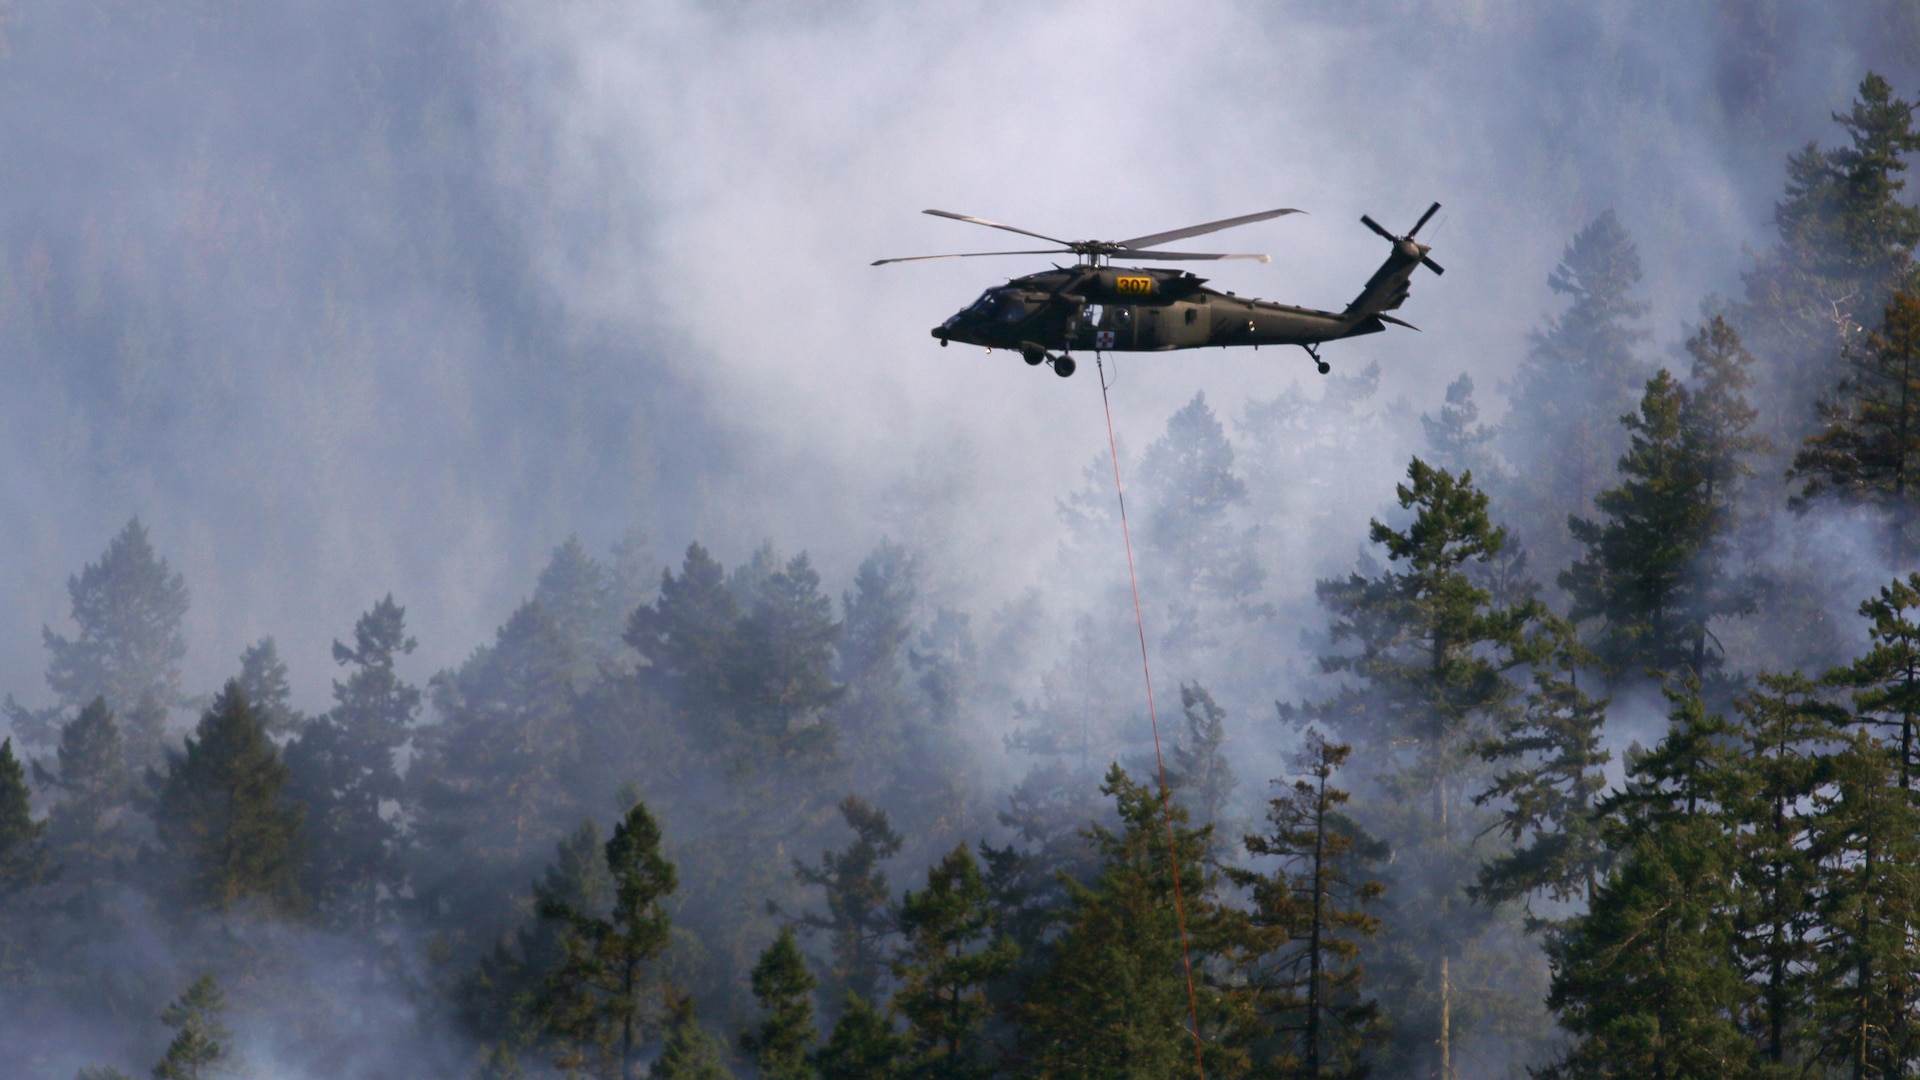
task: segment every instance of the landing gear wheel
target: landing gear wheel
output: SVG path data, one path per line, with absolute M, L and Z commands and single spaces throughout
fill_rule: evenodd
M 1330 364 L 1323 360 L 1316 359 L 1317 371 L 1324 376 L 1330 372 Z
M 1075 371 L 1077 366 L 1072 357 L 1063 355 L 1054 360 L 1055 374 L 1063 378 L 1071 376 Z
M 1036 348 L 1028 348 L 1023 350 L 1023 358 L 1029 366 L 1038 366 L 1047 359 L 1046 351 Z

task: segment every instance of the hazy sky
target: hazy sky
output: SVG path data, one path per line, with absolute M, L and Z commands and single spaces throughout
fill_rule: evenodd
M 1445 207 L 1423 235 L 1449 273 L 1419 276 L 1402 316 L 1421 326 L 1327 348 L 1338 369 L 1380 361 L 1383 395 L 1431 410 L 1455 374 L 1474 372 L 1489 412 L 1531 329 L 1555 306 L 1544 280 L 1571 232 L 1610 206 L 1640 241 L 1661 349 L 1710 291 L 1737 292 L 1744 246 L 1763 246 L 1786 152 L 1832 128 L 1867 65 L 1920 92 L 1902 33 L 1849 5 L 1642 3 L 807 4 L 643 2 L 191 5 L 16 2 L 0 58 L 0 433 L 0 686 L 41 701 L 39 624 L 65 629 L 64 582 L 135 512 L 194 588 L 189 685 L 208 689 L 259 633 L 278 635 L 303 705 L 325 701 L 326 642 L 389 589 L 410 608 L 420 677 L 480 644 L 530 586 L 547 550 L 577 530 L 597 549 L 637 526 L 664 562 L 697 537 L 732 563 L 762 540 L 814 551 L 835 590 L 883 533 L 925 546 L 939 587 L 977 609 L 1029 585 L 1062 586 L 1055 505 L 1106 441 L 1092 365 L 1065 382 L 1003 354 L 937 346 L 927 331 L 987 286 L 1046 260 L 963 260 L 872 269 L 873 258 L 1000 247 L 1004 235 L 918 214 L 935 206 L 1071 237 L 1116 238 L 1284 205 L 1309 211 L 1209 239 L 1275 258 L 1212 273 L 1223 289 L 1317 306 L 1344 305 L 1385 252 L 1358 215 L 1404 230 L 1433 199 Z M 1236 350 L 1124 359 L 1113 405 L 1124 439 L 1140 447 L 1201 387 L 1224 418 L 1315 374 L 1297 350 Z M 1389 496 L 1393 477 L 1367 474 L 1331 487 L 1361 521 Z

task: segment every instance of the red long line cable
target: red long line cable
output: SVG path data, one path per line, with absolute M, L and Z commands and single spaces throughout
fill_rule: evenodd
M 1199 1025 L 1184 909 L 1175 827 L 1160 740 L 1142 611 L 1119 467 L 1108 389 L 1103 362 L 1096 356 L 1096 365 L 1101 387 L 1131 588 L 1135 611 L 1144 680 L 1158 768 L 1160 790 L 1169 843 L 1169 863 L 1173 885 L 1178 925 L 1199 1080 L 1205 1080 L 1203 1044 Z

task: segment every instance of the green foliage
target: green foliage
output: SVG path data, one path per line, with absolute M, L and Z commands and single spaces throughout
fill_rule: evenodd
M 334 708 L 310 724 L 285 752 L 294 796 L 303 808 L 309 854 L 304 882 L 306 893 L 331 923 L 347 926 L 370 926 L 390 916 L 393 899 L 401 893 L 400 832 L 382 806 L 402 799 L 406 792 L 394 758 L 408 738 L 422 698 L 420 692 L 400 679 L 393 669 L 397 658 L 412 652 L 417 642 L 404 632 L 404 611 L 389 594 L 356 622 L 353 647 L 333 642 L 334 662 L 351 670 L 346 680 L 333 683 Z
M 1863 602 L 1859 614 L 1871 621 L 1869 651 L 1849 665 L 1827 673 L 1824 682 L 1853 689 L 1854 708 L 1862 721 L 1872 726 L 1894 729 L 1897 733 L 1899 782 L 1903 788 L 1912 789 L 1920 764 L 1916 760 L 1915 729 L 1920 717 L 1920 625 L 1908 613 L 1920 607 L 1920 572 L 1881 587 L 1878 595 Z
M 828 913 L 824 916 L 810 912 L 801 918 L 802 925 L 830 933 L 833 961 L 830 971 L 834 986 L 866 1002 L 874 1002 L 886 965 L 884 943 L 896 930 L 890 886 L 878 864 L 898 853 L 904 840 L 892 830 L 885 812 L 850 794 L 839 805 L 839 811 L 856 838 L 844 850 L 823 852 L 817 867 L 794 860 L 794 873 L 800 882 L 823 889 Z
M 1019 1009 L 1021 1055 L 1027 1074 L 1063 1078 L 1157 1078 L 1180 1074 L 1194 1064 L 1195 1040 L 1187 989 L 1187 968 L 1175 900 L 1175 872 L 1179 877 L 1189 927 L 1193 928 L 1192 967 L 1202 1023 L 1219 1018 L 1220 996 L 1202 981 L 1208 953 L 1200 932 L 1210 919 L 1204 898 L 1211 887 L 1200 861 L 1206 840 L 1204 831 L 1181 828 L 1185 813 L 1174 806 L 1172 851 L 1162 801 L 1116 766 L 1109 769 L 1101 791 L 1115 800 L 1122 828 L 1118 833 L 1096 823 L 1087 832 L 1104 861 L 1092 884 L 1067 881 L 1068 905 L 1048 965 L 1029 989 Z M 1232 1075 L 1241 1056 L 1235 1048 L 1209 1039 L 1203 1046 L 1209 1075 Z
M 691 998 L 679 998 L 673 1004 L 665 1042 L 661 1053 L 649 1067 L 648 1076 L 653 1080 L 725 1080 L 732 1075 L 723 1064 L 719 1045 L 699 1022 Z M 629 1074 L 623 1070 L 622 1080 Z
M 1578 685 L 1579 668 L 1591 658 L 1573 635 L 1573 627 L 1555 618 L 1546 622 L 1555 648 L 1548 660 L 1533 667 L 1533 687 L 1520 714 L 1503 717 L 1497 734 L 1479 743 L 1479 755 L 1488 762 L 1512 763 L 1473 798 L 1476 805 L 1499 805 L 1498 831 L 1517 846 L 1512 850 L 1491 856 L 1479 870 L 1477 883 L 1467 891 L 1478 901 L 1499 904 L 1541 893 L 1553 901 L 1590 900 L 1607 859 L 1595 814 L 1597 798 L 1606 785 L 1604 767 L 1612 755 L 1600 746 L 1609 699 L 1593 700 Z
M 1282 1076 L 1357 1078 L 1366 1074 L 1361 1049 L 1381 1036 L 1377 1005 L 1363 995 L 1362 941 L 1376 934 L 1380 921 L 1366 909 L 1386 891 L 1382 882 L 1367 879 L 1369 866 L 1384 861 L 1391 853 L 1340 809 L 1351 797 L 1329 782 L 1351 754 L 1350 746 L 1329 744 L 1314 730 L 1292 762 L 1303 777 L 1268 805 L 1268 832 L 1245 837 L 1249 856 L 1277 859 L 1276 869 L 1266 875 L 1243 869 L 1228 870 L 1229 879 L 1247 889 L 1252 899 L 1251 922 L 1274 938 L 1254 951 L 1248 983 L 1256 998 L 1253 1004 L 1280 1038 L 1273 1065 Z
M 231 1035 L 220 1019 L 226 1008 L 225 997 L 211 974 L 202 974 L 160 1014 L 162 1022 L 176 1032 L 163 1057 L 151 1071 L 156 1080 L 205 1080 L 232 1068 Z
M 1463 373 L 1446 387 L 1444 402 L 1437 417 L 1422 413 L 1420 420 L 1427 445 L 1433 460 L 1454 473 L 1471 472 L 1481 477 L 1483 483 L 1503 477 L 1493 454 L 1492 444 L 1499 432 L 1491 426 L 1477 423 L 1480 413 L 1473 397 L 1475 386 L 1470 375 Z
M 890 1021 L 870 1004 L 850 993 L 845 1000 L 841 1014 L 826 1043 L 813 1057 L 821 1080 L 898 1080 L 897 1063 L 906 1052 L 905 1038 L 895 1032 Z
M 1895 562 L 1904 561 L 1913 503 L 1914 471 L 1920 460 L 1920 297 L 1900 290 L 1888 302 L 1881 331 L 1869 334 L 1863 347 L 1853 353 L 1853 372 L 1841 380 L 1834 395 L 1819 402 L 1820 428 L 1805 439 L 1788 475 L 1802 484 L 1791 504 L 1802 509 L 1824 497 L 1885 507 L 1891 514 L 1891 551 Z
M 303 902 L 297 885 L 302 851 L 300 810 L 285 795 L 288 772 L 237 682 L 229 681 L 186 741 L 184 752 L 173 756 L 165 778 L 154 777 L 158 788 L 153 821 L 164 859 L 161 869 L 189 907 L 226 910 L 248 899 L 258 899 L 284 912 L 297 910 Z
M 1012 940 L 996 935 L 988 883 L 967 845 L 962 844 L 929 869 L 926 889 L 903 894 L 898 923 L 904 942 L 891 969 L 900 983 L 892 1004 L 909 1025 L 905 1076 L 935 1080 L 967 1080 L 991 1076 L 995 1070 L 983 1036 L 991 1011 L 985 988 L 1011 971 L 1019 950 Z
M 268 735 L 278 740 L 290 739 L 300 733 L 306 723 L 306 718 L 291 706 L 291 690 L 287 665 L 280 659 L 275 639 L 267 635 L 241 653 L 241 673 L 237 680 L 244 694 L 262 716 Z
M 1217 831 L 1226 824 L 1220 819 L 1228 806 L 1237 783 L 1226 749 L 1225 710 L 1202 685 L 1182 683 L 1181 698 L 1186 730 L 1173 749 L 1169 783 L 1183 804 L 1201 825 L 1215 827 Z
M 44 844 L 47 823 L 34 820 L 31 813 L 30 794 L 20 762 L 14 755 L 11 738 L 0 742 L 0 902 L 40 883 L 47 874 L 47 855 Z
M 114 709 L 127 710 L 151 693 L 166 707 L 182 703 L 179 666 L 187 651 L 181 623 L 190 603 L 185 580 L 154 552 L 143 525 L 135 517 L 110 543 L 98 562 L 88 564 L 66 584 L 79 634 L 71 639 L 43 628 L 43 640 L 51 655 L 47 683 L 68 707 L 76 709 L 102 695 Z
M 50 812 L 48 838 L 60 862 L 63 887 L 71 889 L 89 908 L 101 890 L 134 855 L 132 791 L 120 733 L 105 697 L 97 697 L 61 730 L 56 756 L 57 771 L 50 772 L 36 762 L 35 775 L 41 785 L 62 794 Z
M 605 847 L 606 866 L 613 885 L 613 904 L 605 917 L 579 909 L 555 894 L 540 897 L 540 915 L 566 923 L 565 958 L 548 976 L 533 1006 L 548 1035 L 563 1046 L 555 1060 L 565 1068 L 596 1067 L 626 1078 L 645 1043 L 645 998 L 651 989 L 646 967 L 660 956 L 668 944 L 671 920 L 664 903 L 679 885 L 675 867 L 661 852 L 661 829 L 643 802 L 634 804 Z
M 756 1032 L 744 1032 L 740 1038 L 741 1048 L 752 1056 L 760 1075 L 768 1080 L 808 1080 L 812 1075 L 807 1049 L 816 1038 L 812 995 L 817 982 L 809 971 L 791 928 L 784 928 L 762 954 L 751 975 L 753 994 L 767 1015 Z
M 1243 603 L 1260 588 L 1264 575 L 1250 548 L 1251 535 L 1234 529 L 1229 512 L 1248 503 L 1247 484 L 1235 471 L 1235 454 L 1223 428 L 1201 392 L 1168 419 L 1165 435 L 1148 446 L 1141 459 L 1138 475 L 1144 513 L 1138 525 L 1141 546 L 1156 585 L 1151 595 L 1163 597 L 1172 618 L 1167 635 L 1171 645 L 1208 643 L 1201 608 Z

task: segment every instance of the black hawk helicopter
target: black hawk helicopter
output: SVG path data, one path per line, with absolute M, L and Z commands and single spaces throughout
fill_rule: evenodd
M 1149 250 L 1165 243 L 1300 212 L 1287 207 L 1119 241 L 1065 241 L 1001 223 L 939 210 L 924 213 L 1034 237 L 1061 246 L 1042 250 L 965 253 L 876 260 L 872 265 L 962 257 L 1072 253 L 1077 264 L 1016 278 L 990 290 L 930 332 L 945 346 L 951 341 L 1019 351 L 1029 365 L 1052 364 L 1057 375 L 1069 377 L 1077 368 L 1070 351 L 1157 351 L 1214 346 L 1298 345 L 1305 349 L 1323 375 L 1331 368 L 1317 353 L 1320 343 L 1383 331 L 1387 323 L 1418 329 L 1386 313 L 1399 308 L 1408 296 L 1411 276 L 1418 265 L 1445 273 L 1414 237 L 1441 206 L 1435 201 L 1406 235 L 1396 236 L 1364 214 L 1360 222 L 1392 244 L 1391 253 L 1344 312 L 1333 312 L 1244 298 L 1205 287 L 1205 279 L 1183 270 L 1114 267 L 1111 260 L 1194 261 L 1270 258 L 1264 254 L 1222 254 Z

